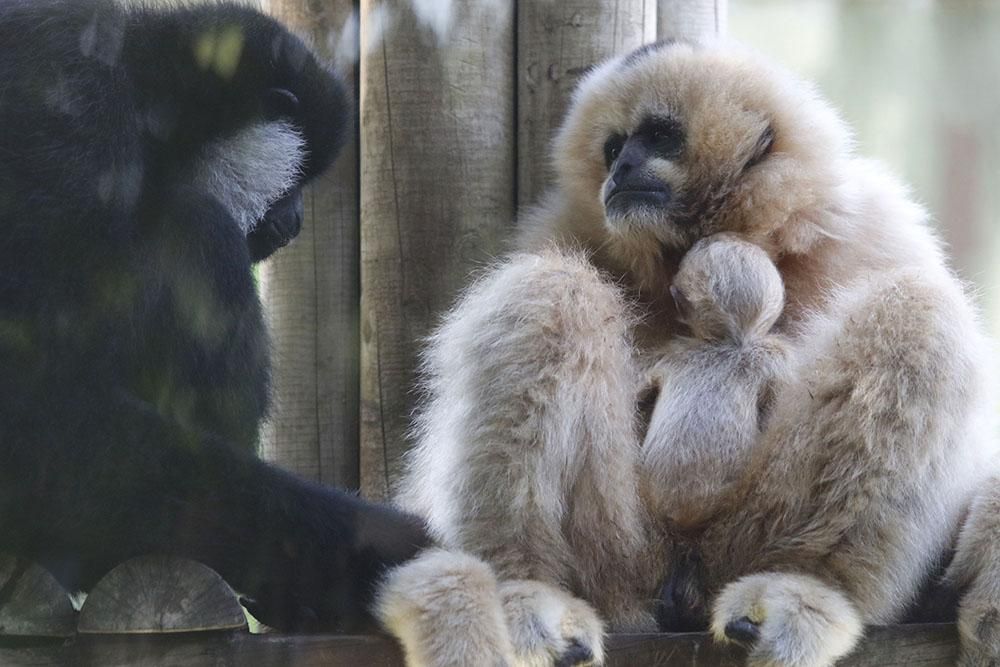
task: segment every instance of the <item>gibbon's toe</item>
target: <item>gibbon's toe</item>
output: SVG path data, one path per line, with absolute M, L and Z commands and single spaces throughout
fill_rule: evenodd
M 500 594 L 516 657 L 515 664 L 519 667 L 559 667 L 575 665 L 600 665 L 604 662 L 603 641 L 603 626 L 595 611 L 584 602 L 553 586 L 537 581 L 515 580 L 500 583 Z
M 844 594 L 816 578 L 807 575 L 780 573 L 767 573 L 747 576 L 726 586 L 715 601 L 711 627 L 717 641 L 741 644 L 749 649 L 748 665 L 774 667 L 827 667 L 852 649 L 862 634 L 863 626 L 857 611 Z

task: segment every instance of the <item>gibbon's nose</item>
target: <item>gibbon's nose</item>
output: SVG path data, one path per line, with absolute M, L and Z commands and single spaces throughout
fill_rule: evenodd
M 630 176 L 644 165 L 648 157 L 648 152 L 642 144 L 630 138 L 623 147 L 622 151 L 615 161 L 613 166 L 612 179 L 616 185 L 620 185 L 628 181 Z
M 612 166 L 611 175 L 604 190 L 605 198 L 604 203 L 607 211 L 621 213 L 639 207 L 649 210 L 666 207 L 671 199 L 671 187 L 644 168 L 650 156 L 650 150 L 641 138 L 631 137 L 626 142 Z

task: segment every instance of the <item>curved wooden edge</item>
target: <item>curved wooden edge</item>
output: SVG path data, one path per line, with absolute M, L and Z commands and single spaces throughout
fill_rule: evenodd
M 257 667 L 305 667 L 335 665 L 362 665 L 373 667 L 404 667 L 402 651 L 393 639 L 382 636 L 281 635 L 277 634 L 253 635 L 242 632 L 135 636 L 81 636 L 67 644 L 15 648 L 0 646 L 0 665 L 15 667 L 43 667 L 72 664 L 91 664 L 112 667 L 139 664 L 151 667 L 182 664 L 196 667 L 221 665 L 253 665 Z M 857 650 L 838 664 L 844 667 L 949 667 L 955 664 L 958 648 L 957 632 L 953 624 L 919 624 L 871 628 Z M 746 655 L 736 648 L 717 645 L 706 633 L 674 634 L 611 635 L 608 639 L 607 667 L 661 667 L 680 665 L 712 667 L 741 667 Z
M 79 634 L 153 634 L 244 629 L 247 625 L 246 618 L 235 594 L 219 574 L 204 564 L 179 557 L 151 555 L 133 558 L 118 565 L 102 578 L 91 590 L 81 610 L 77 627 Z
M 67 593 L 51 574 L 40 566 L 23 559 L 0 553 L 0 637 L 68 637 L 74 634 L 78 617 Z

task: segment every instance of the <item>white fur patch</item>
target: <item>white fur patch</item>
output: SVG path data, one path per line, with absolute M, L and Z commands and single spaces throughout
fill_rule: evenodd
M 305 140 L 288 122 L 278 121 L 251 125 L 240 132 L 208 145 L 205 149 L 194 175 L 194 183 L 219 200 L 236 220 L 244 233 L 248 233 L 259 221 L 271 205 L 299 181 L 305 154 Z

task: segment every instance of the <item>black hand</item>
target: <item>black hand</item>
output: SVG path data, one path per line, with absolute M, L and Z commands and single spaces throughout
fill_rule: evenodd
M 265 259 L 276 251 L 289 243 L 301 230 L 304 214 L 303 199 L 301 190 L 296 188 L 273 204 L 258 224 L 249 232 L 247 239 L 252 261 L 256 263 Z

